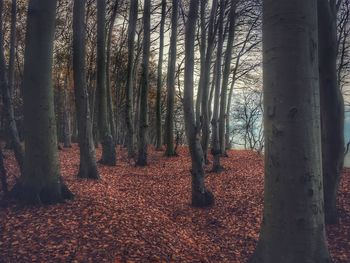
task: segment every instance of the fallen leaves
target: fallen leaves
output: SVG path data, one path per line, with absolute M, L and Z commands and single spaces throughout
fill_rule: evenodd
M 92 181 L 76 178 L 79 162 L 78 149 L 76 145 L 71 149 L 66 149 L 60 152 L 62 174 L 70 188 L 76 196 L 74 200 L 59 205 L 39 207 L 24 208 L 11 203 L 0 211 L 0 262 L 146 262 L 245 262 L 254 250 L 258 238 L 261 219 L 263 196 L 263 162 L 261 156 L 248 151 L 229 151 L 230 158 L 223 158 L 222 162 L 226 170 L 220 174 L 208 173 L 207 185 L 215 196 L 215 205 L 208 209 L 199 209 L 190 207 L 190 159 L 186 148 L 179 148 L 179 158 L 165 158 L 163 153 L 151 150 L 149 154 L 149 167 L 133 167 L 126 160 L 126 150 L 118 150 L 118 162 L 116 167 L 99 166 L 101 181 Z M 339 197 L 340 211 L 340 224 L 327 227 L 330 249 L 335 263 L 350 262 L 350 170 L 345 170 Z M 6 166 L 9 170 L 11 185 L 18 171 L 12 154 L 6 150 Z

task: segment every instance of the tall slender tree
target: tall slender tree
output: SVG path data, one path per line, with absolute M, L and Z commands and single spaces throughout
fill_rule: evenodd
M 92 132 L 92 125 L 86 81 L 85 59 L 86 55 L 86 38 L 85 19 L 86 0 L 75 0 L 73 10 L 73 62 L 75 101 L 77 116 L 78 135 L 80 152 L 80 162 L 78 176 L 79 178 L 99 179 L 95 156 L 95 151 Z
M 128 54 L 127 77 L 125 93 L 126 95 L 125 108 L 125 119 L 127 131 L 128 158 L 131 158 L 135 156 L 134 147 L 134 140 L 133 117 L 133 82 L 134 62 L 135 52 L 134 48 L 136 28 L 138 13 L 138 0 L 130 0 L 129 15 L 128 38 Z
M 226 151 L 225 135 L 226 129 L 226 125 L 225 127 L 227 117 L 226 113 L 228 82 L 231 69 L 231 63 L 232 57 L 233 45 L 235 34 L 236 6 L 237 0 L 231 0 L 231 5 L 229 15 L 229 29 L 227 42 L 225 54 L 224 67 L 222 81 L 222 87 L 220 103 L 219 127 L 219 134 L 220 150 L 221 154 L 227 156 Z
M 337 5 L 335 0 L 318 0 L 318 24 L 319 56 L 321 112 L 322 138 L 322 162 L 324 186 L 324 191 L 325 213 L 326 223 L 337 223 L 337 210 L 336 203 L 338 190 L 343 166 L 344 152 L 344 103 L 342 94 L 337 79 Z
M 191 171 L 192 175 L 192 206 L 203 207 L 212 205 L 214 201 L 213 193 L 206 189 L 204 180 L 205 176 L 204 165 L 204 157 L 202 147 L 200 142 L 199 129 L 196 125 L 193 98 L 193 84 L 194 62 L 194 44 L 196 27 L 199 5 L 199 0 L 191 0 L 186 24 L 185 41 L 185 64 L 184 87 L 184 97 L 183 101 L 185 124 L 186 135 L 190 153 L 192 162 L 192 167 Z
M 150 30 L 151 32 L 150 23 L 150 14 L 151 0 L 144 0 L 143 27 L 143 49 L 142 66 L 140 90 L 140 118 L 139 123 L 138 154 L 137 165 L 142 166 L 147 165 L 147 159 L 148 137 L 148 100 L 149 78 L 149 68 L 150 46 Z
M 221 85 L 221 74 L 222 64 L 223 38 L 224 30 L 223 26 L 224 22 L 224 15 L 226 6 L 225 5 L 225 0 L 220 0 L 220 10 L 218 22 L 218 41 L 217 48 L 216 69 L 215 90 L 213 110 L 213 116 L 211 121 L 212 129 L 211 152 L 213 156 L 213 166 L 212 170 L 215 172 L 220 172 L 223 168 L 220 164 L 220 160 L 221 152 L 219 138 L 219 126 L 218 128 L 219 120 L 219 113 Z
M 166 4 L 167 6 L 166 0 L 162 0 L 161 18 L 160 27 L 160 36 L 158 65 L 158 69 L 157 74 L 158 72 L 157 81 L 157 85 L 156 106 L 156 149 L 160 150 L 162 146 L 162 131 L 161 110 L 161 93 L 163 85 L 163 73 L 162 68 L 163 70 L 164 37 L 164 30 L 166 11 Z
M 116 151 L 108 119 L 108 96 L 106 82 L 106 41 L 105 32 L 106 0 L 97 0 L 97 85 L 99 104 L 99 121 L 98 119 L 99 127 L 99 133 L 102 145 L 102 157 L 99 163 L 112 166 L 116 165 Z
M 72 194 L 65 185 L 60 175 L 60 169 L 57 150 L 57 139 L 55 118 L 53 102 L 52 71 L 52 62 L 54 33 L 55 29 L 56 0 L 30 0 L 28 7 L 27 27 L 24 63 L 23 90 L 25 138 L 25 150 L 24 171 L 13 191 L 23 202 L 30 203 L 43 203 L 48 204 L 60 202 L 67 198 L 71 198 Z
M 174 111 L 175 89 L 175 77 L 177 50 L 177 37 L 178 31 L 177 33 L 178 23 L 178 4 L 179 4 L 177 0 L 172 0 L 172 4 L 171 33 L 169 51 L 168 69 L 167 76 L 167 101 L 165 129 L 165 139 L 166 149 L 165 156 L 172 156 L 176 155 L 174 147 Z
M 203 85 L 202 90 L 202 102 L 201 106 L 202 120 L 202 140 L 201 142 L 203 150 L 205 163 L 208 163 L 207 152 L 208 152 L 210 131 L 209 100 L 209 91 L 210 81 L 212 56 L 213 54 L 216 31 L 215 26 L 215 20 L 218 2 L 218 0 L 213 0 L 212 3 L 211 11 L 209 20 L 208 31 L 207 46 L 205 64 L 205 70 L 203 82 L 200 82 L 201 85 Z
M 265 155 L 265 182 L 263 222 L 261 226 L 260 238 L 255 253 L 249 262 L 260 263 L 304 263 L 308 262 L 327 263 L 331 262 L 325 239 L 325 230 L 323 206 L 323 185 L 322 181 L 320 123 L 318 70 L 317 29 L 317 0 L 306 1 L 302 0 L 291 1 L 287 0 L 274 1 L 263 0 L 263 51 L 264 73 L 264 126 L 266 146 Z

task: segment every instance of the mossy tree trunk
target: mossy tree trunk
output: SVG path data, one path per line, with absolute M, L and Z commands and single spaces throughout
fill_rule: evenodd
M 108 111 L 108 96 L 106 82 L 106 39 L 105 35 L 106 7 L 106 0 L 97 0 L 97 85 L 98 97 L 99 113 L 98 115 L 99 131 L 102 147 L 102 156 L 99 162 L 104 165 L 115 166 L 116 164 L 116 151 L 115 146 L 111 132 L 111 128 L 109 124 Z
M 317 32 L 317 0 L 306 1 L 302 0 L 291 1 L 287 0 L 274 1 L 267 0 L 263 2 L 263 34 L 264 96 L 264 126 L 266 146 L 265 155 L 265 187 L 263 221 L 261 227 L 260 238 L 255 253 L 249 262 L 260 263 L 306 263 L 310 262 L 327 263 L 331 262 L 326 242 L 323 203 L 323 185 L 321 161 L 321 152 L 318 67 Z
M 177 44 L 178 12 L 178 0 L 173 0 L 172 3 L 171 33 L 169 51 L 168 69 L 167 78 L 167 106 L 165 128 L 165 139 L 166 149 L 165 156 L 175 156 L 176 154 L 174 146 L 174 111 L 175 89 L 175 78 L 177 50 Z
M 80 161 L 78 177 L 82 178 L 95 179 L 99 179 L 95 156 L 95 150 L 92 131 L 92 125 L 86 81 L 85 61 L 86 51 L 86 40 L 85 19 L 86 0 L 75 0 L 73 11 L 73 63 L 74 81 L 75 101 L 77 116 L 78 136 L 80 151 Z
M 193 85 L 194 63 L 194 44 L 196 27 L 199 5 L 199 0 L 191 0 L 189 9 L 188 18 L 186 23 L 185 40 L 185 64 L 184 87 L 184 98 L 183 102 L 186 134 L 192 163 L 192 205 L 198 207 L 206 207 L 212 205 L 214 201 L 214 198 L 212 193 L 206 189 L 204 180 L 205 176 L 204 165 L 204 157 L 202 147 L 200 142 L 199 129 L 196 125 L 193 101 Z
M 52 79 L 53 44 L 55 27 L 56 0 L 30 0 L 28 8 L 26 43 L 24 62 L 23 97 L 24 109 L 25 145 L 24 171 L 19 181 L 12 191 L 21 201 L 31 204 L 50 204 L 61 202 L 65 199 L 73 197 L 71 193 L 61 179 L 57 148 L 57 137 L 54 111 Z

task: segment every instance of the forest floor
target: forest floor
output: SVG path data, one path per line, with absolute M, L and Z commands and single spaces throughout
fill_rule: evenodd
M 118 151 L 118 167 L 99 166 L 101 181 L 89 181 L 76 178 L 79 162 L 78 146 L 60 151 L 62 173 L 69 187 L 75 195 L 75 199 L 59 205 L 26 208 L 12 203 L 6 203 L 0 210 L 0 262 L 162 262 L 245 262 L 254 249 L 257 242 L 261 219 L 263 196 L 263 160 L 258 154 L 247 151 L 229 151 L 229 158 L 223 158 L 222 163 L 227 170 L 219 174 L 208 173 L 207 186 L 215 195 L 215 205 L 207 209 L 197 209 L 190 206 L 190 159 L 185 148 L 179 149 L 179 157 L 167 158 L 160 152 L 149 150 L 149 166 L 143 168 L 135 167 L 128 162 L 125 151 Z M 335 263 L 350 263 L 350 169 L 344 171 L 339 197 L 340 223 L 327 228 L 329 247 Z M 9 151 L 5 151 L 7 168 L 11 182 L 18 173 L 13 156 Z M 97 155 L 101 154 L 98 148 Z

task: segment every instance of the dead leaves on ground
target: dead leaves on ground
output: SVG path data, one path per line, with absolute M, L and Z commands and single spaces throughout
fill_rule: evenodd
M 62 174 L 76 198 L 61 205 L 25 208 L 12 204 L 0 210 L 0 262 L 162 262 L 245 262 L 254 249 L 257 242 L 261 217 L 263 196 L 263 162 L 260 156 L 248 151 L 229 151 L 229 158 L 223 158 L 222 162 L 226 170 L 220 174 L 210 174 L 207 178 L 207 184 L 215 196 L 215 205 L 208 209 L 197 209 L 190 207 L 190 160 L 186 149 L 180 148 L 179 157 L 168 158 L 163 157 L 163 153 L 150 150 L 148 167 L 133 167 L 126 160 L 126 151 L 119 152 L 117 167 L 98 166 L 102 179 L 98 181 L 81 180 L 75 177 L 78 169 L 79 159 L 78 149 L 76 145 L 71 149 L 66 149 L 60 152 Z M 350 170 L 344 172 L 340 195 L 340 225 L 327 227 L 330 247 L 335 262 L 350 262 Z M 17 170 L 12 154 L 6 151 L 6 165 L 12 182 Z

